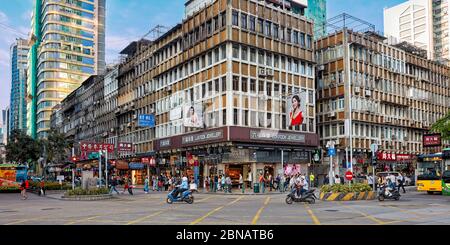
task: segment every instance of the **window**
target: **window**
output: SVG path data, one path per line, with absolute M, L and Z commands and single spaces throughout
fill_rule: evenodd
M 250 92 L 252 93 L 256 93 L 256 80 L 254 79 L 250 79 Z
M 241 47 L 241 59 L 246 61 L 248 59 L 247 48 L 248 47 Z
M 250 48 L 250 61 L 254 63 L 256 62 L 256 50 L 252 48 L 251 50 Z
M 299 32 L 295 31 L 293 33 L 293 42 L 294 44 L 298 44 L 299 43 L 298 38 L 298 33 Z
M 233 112 L 234 112 L 233 115 L 233 125 L 238 125 L 238 109 L 234 109 Z
M 265 23 L 265 27 L 264 34 L 268 36 L 271 36 L 271 23 L 267 21 Z
M 300 33 L 300 45 L 303 47 L 305 47 L 305 34 L 304 33 Z
M 233 58 L 239 59 L 239 46 L 237 45 L 233 45 Z
M 235 91 L 239 91 L 239 77 L 237 76 L 233 76 L 233 90 Z
M 258 19 L 258 31 L 259 33 L 263 33 L 263 31 L 264 23 L 263 25 L 264 21 L 262 19 Z
M 274 38 L 278 39 L 279 37 L 279 32 L 278 34 L 279 29 L 278 25 L 274 24 L 273 27 L 273 34 Z
M 242 78 L 242 92 L 246 92 L 249 90 L 247 89 L 248 83 L 248 79 L 246 78 Z
M 247 15 L 245 14 L 241 14 L 241 26 L 243 29 L 247 29 Z
M 226 110 L 225 108 L 222 112 L 222 117 L 223 121 L 222 119 L 222 124 L 224 125 L 228 124 L 226 122 Z
M 312 39 L 311 35 L 307 35 L 306 42 L 306 48 L 311 49 L 312 47 Z
M 232 24 L 235 26 L 239 26 L 239 22 L 238 13 L 237 11 L 233 11 L 232 14 Z
M 250 20 L 249 18 L 250 23 L 249 27 L 250 31 L 255 31 L 256 29 L 256 24 L 255 22 L 256 20 L 254 16 L 250 16 Z

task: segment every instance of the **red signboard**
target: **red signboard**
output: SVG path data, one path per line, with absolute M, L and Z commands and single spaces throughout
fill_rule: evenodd
M 438 134 L 429 134 L 423 135 L 423 147 L 428 147 L 441 146 L 441 136 L 438 132 Z
M 347 171 L 345 174 L 346 179 L 350 181 L 352 180 L 353 176 L 352 172 L 351 171 Z
M 106 150 L 111 153 L 112 152 L 114 152 L 114 144 L 95 143 L 87 142 L 80 142 L 80 147 L 82 152 L 95 152 L 101 150 Z
M 377 154 L 377 158 L 378 160 L 391 161 L 401 161 L 412 160 L 412 155 L 406 154 L 387 153 L 385 153 L 387 152 L 378 152 Z
M 119 143 L 118 146 L 118 151 L 121 152 L 131 152 L 133 147 L 132 148 L 132 143 Z
M 146 164 L 150 163 L 150 159 L 148 158 L 142 158 L 141 161 L 143 163 L 148 163 Z

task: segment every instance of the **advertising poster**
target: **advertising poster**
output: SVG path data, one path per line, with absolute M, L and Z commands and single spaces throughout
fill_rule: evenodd
M 288 116 L 288 124 L 290 127 L 302 125 L 304 120 L 304 118 L 307 114 L 306 113 L 306 109 L 307 95 L 306 91 L 295 94 L 289 97 L 287 103 L 287 112 L 286 112 Z
M 203 116 L 202 105 L 201 103 L 197 103 L 193 105 L 185 105 L 183 111 L 184 121 L 183 119 L 183 124 L 185 127 L 198 128 L 202 128 L 203 126 Z

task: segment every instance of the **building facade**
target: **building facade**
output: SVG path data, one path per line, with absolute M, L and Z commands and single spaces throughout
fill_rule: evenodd
M 10 54 L 11 52 L 11 75 L 12 73 L 11 82 L 10 105 L 10 123 L 8 126 L 10 132 L 14 130 L 26 130 L 26 77 L 27 61 L 27 57 L 29 50 L 28 41 L 23 39 L 17 39 L 15 43 L 11 47 Z
M 449 67 L 437 63 L 415 54 L 403 46 L 393 46 L 385 43 L 385 38 L 372 33 L 359 33 L 344 29 L 318 40 L 315 44 L 317 61 L 317 113 L 318 132 L 321 140 L 320 145 L 325 148 L 328 141 L 335 141 L 337 154 L 333 159 L 334 172 L 342 174 L 350 167 L 357 173 L 365 173 L 372 172 L 370 147 L 372 143 L 378 145 L 378 172 L 389 170 L 403 171 L 409 174 L 414 174 L 414 159 L 417 154 L 428 152 L 436 152 L 441 149 L 423 147 L 422 135 L 428 132 L 430 126 L 450 110 Z
M 326 24 L 327 16 L 327 7 L 326 9 L 327 1 L 325 0 L 308 0 L 308 5 L 306 11 L 306 17 L 311 18 L 314 22 L 314 36 L 316 39 L 325 36 L 327 33 L 327 28 Z
M 428 51 L 428 58 L 438 60 L 447 63 L 450 58 L 450 39 L 449 35 L 450 31 L 448 7 L 449 8 L 448 0 L 410 0 L 403 3 L 384 10 L 384 34 L 394 39 L 390 42 L 393 43 L 405 41 Z
M 8 106 L 6 109 L 2 110 L 2 128 L 3 136 L 1 139 L 0 137 L 1 143 L 2 141 L 5 146 L 7 144 L 10 132 L 8 130 L 9 127 L 8 127 L 10 119 L 10 115 L 9 108 Z
M 36 0 L 32 21 L 32 34 L 30 40 L 32 45 L 28 60 L 28 67 L 27 94 L 28 98 L 27 107 L 27 123 L 28 133 L 34 137 L 46 137 L 50 126 L 50 116 L 52 112 L 52 108 L 73 91 L 84 81 L 93 74 L 103 74 L 105 67 L 105 0 L 82 0 L 66 1 Z
M 130 161 L 141 161 L 140 156 L 156 156 L 155 173 L 179 174 L 183 172 L 191 176 L 206 176 L 212 174 L 229 174 L 234 181 L 238 180 L 240 174 L 255 181 L 260 173 L 274 176 L 283 173 L 283 168 L 290 173 L 294 171 L 306 172 L 311 160 L 311 152 L 318 147 L 318 137 L 316 133 L 313 39 L 313 22 L 293 10 L 295 6 L 283 9 L 277 1 L 233 0 L 217 0 L 196 12 L 156 40 L 147 43 L 143 40 L 133 43 L 122 52 L 129 57 L 119 67 L 118 122 L 120 142 L 134 142 L 134 155 L 129 157 Z M 290 105 L 295 94 L 302 107 L 303 118 L 297 126 L 290 127 Z M 155 114 L 156 127 L 138 127 L 138 117 L 144 114 Z

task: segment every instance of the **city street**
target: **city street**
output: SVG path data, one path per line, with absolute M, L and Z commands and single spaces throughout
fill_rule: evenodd
M 412 191 L 403 195 L 400 201 L 388 201 L 380 202 L 376 200 L 370 201 L 326 202 L 318 200 L 314 205 L 299 203 L 288 205 L 284 202 L 285 195 L 278 194 L 270 195 L 216 195 L 196 193 L 194 204 L 178 203 L 170 205 L 165 203 L 165 193 L 158 193 L 142 194 L 140 189 L 135 196 L 123 195 L 117 196 L 113 199 L 101 201 L 65 201 L 29 194 L 28 200 L 20 200 L 19 194 L 0 194 L 0 225 L 104 225 L 108 224 L 127 225 L 159 225 L 163 224 L 178 225 L 194 225 L 198 224 L 207 225 L 237 224 L 246 225 L 252 224 L 265 225 L 279 224 L 284 225 L 368 225 L 441 224 L 450 224 L 450 197 L 438 195 L 429 195 Z

